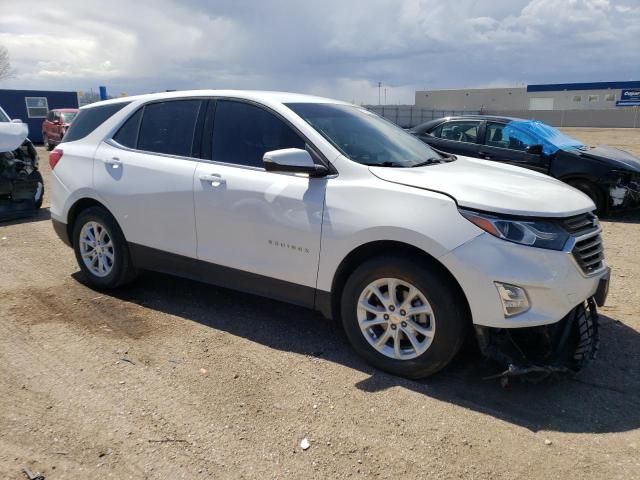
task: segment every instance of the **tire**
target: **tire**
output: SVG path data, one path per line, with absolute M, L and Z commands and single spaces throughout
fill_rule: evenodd
M 42 135 L 43 137 L 43 144 L 47 151 L 51 151 L 54 148 L 52 144 L 51 144 L 47 135 L 43 133 Z
M 375 367 L 393 374 L 413 379 L 423 378 L 433 374 L 445 367 L 457 353 L 464 341 L 467 323 L 465 303 L 457 289 L 448 278 L 438 271 L 406 257 L 384 256 L 367 261 L 356 269 L 347 280 L 343 290 L 341 302 L 341 317 L 347 337 L 358 354 Z M 368 308 L 375 304 L 380 308 L 377 295 L 372 293 L 371 285 L 379 281 L 378 291 L 388 300 L 389 287 L 384 287 L 385 279 L 394 279 L 400 282 L 396 288 L 396 304 L 392 313 L 389 305 L 376 313 L 369 313 L 362 306 L 361 299 L 365 297 Z M 402 306 L 408 295 L 407 285 L 415 287 L 418 295 L 411 298 L 414 306 L 409 308 L 430 310 L 431 314 L 410 315 Z M 361 329 L 360 322 L 370 318 L 381 324 Z M 372 345 L 382 341 L 388 331 L 392 336 L 381 347 L 387 354 Z M 406 332 L 412 333 L 420 348 L 410 341 Z M 410 325 L 416 325 L 427 334 L 422 335 Z M 400 359 L 395 348 L 396 344 L 400 345 Z M 386 316 L 390 319 L 382 323 Z M 367 297 L 367 291 L 372 295 Z
M 87 281 L 92 286 L 99 289 L 113 289 L 124 285 L 130 282 L 136 277 L 137 273 L 131 261 L 128 246 L 120 227 L 110 213 L 102 207 L 90 207 L 79 214 L 73 226 L 73 246 L 77 262 Z M 93 233 L 94 239 L 97 235 L 100 242 L 99 251 L 102 255 L 102 259 L 97 258 L 95 262 L 87 261 L 92 264 L 91 269 L 84 259 L 82 255 L 97 251 L 82 240 L 88 238 L 86 228 Z M 93 254 L 94 259 L 101 254 Z M 105 268 L 101 267 L 101 261 Z
M 42 207 L 44 196 L 44 192 L 45 188 L 44 185 L 44 181 L 40 172 L 36 170 L 36 171 L 32 173 L 40 184 L 41 186 L 41 190 L 39 199 L 34 203 L 34 205 L 35 209 L 39 209 Z
M 572 180 L 566 183 L 577 189 L 588 196 L 592 200 L 596 207 L 596 213 L 599 215 L 603 215 L 607 213 L 607 205 L 605 201 L 604 195 L 596 185 L 589 181 L 585 180 Z

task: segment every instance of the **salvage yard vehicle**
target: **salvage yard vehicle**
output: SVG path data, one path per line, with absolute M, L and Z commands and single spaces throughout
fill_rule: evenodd
M 83 107 L 60 146 L 50 153 L 53 227 L 61 239 L 74 249 L 77 262 L 89 284 L 98 289 L 113 289 L 131 282 L 141 269 L 164 272 L 314 308 L 328 317 L 341 319 L 348 339 L 361 356 L 380 369 L 411 378 L 426 377 L 447 366 L 469 333 L 476 337 L 483 353 L 500 364 L 502 375 L 579 371 L 596 353 L 598 341 L 597 305 L 603 305 L 608 292 L 609 269 L 605 264 L 599 224 L 590 198 L 548 176 L 518 167 L 440 154 L 411 135 L 363 108 L 333 100 L 291 93 L 203 90 L 153 94 L 105 101 Z
M 78 112 L 78 109 L 72 108 L 63 108 L 59 109 L 54 109 L 49 111 L 42 125 L 42 132 L 43 144 L 48 150 L 52 150 L 55 146 L 61 142 L 65 134 Z
M 12 121 L 0 106 L 0 221 L 30 215 L 36 213 L 42 204 L 44 189 L 43 179 L 38 169 L 38 158 L 36 150 L 28 138 L 28 126 L 18 120 Z
M 553 176 L 576 188 L 589 196 L 596 206 L 599 215 L 623 208 L 640 206 L 640 159 L 623 150 L 604 145 L 589 147 L 554 128 L 539 121 L 497 116 L 470 115 L 436 119 L 412 128 L 410 132 L 426 143 L 441 151 L 521 166 Z

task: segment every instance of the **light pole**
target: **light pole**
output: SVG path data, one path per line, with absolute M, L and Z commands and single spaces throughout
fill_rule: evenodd
M 381 105 L 381 87 L 382 83 L 380 82 L 378 82 L 378 105 Z

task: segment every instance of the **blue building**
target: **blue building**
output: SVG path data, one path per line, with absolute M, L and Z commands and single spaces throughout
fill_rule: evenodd
M 48 110 L 59 108 L 78 108 L 78 92 L 63 91 L 19 90 L 0 89 L 0 105 L 12 119 L 20 119 L 29 125 L 29 138 L 35 143 L 42 143 L 42 122 L 46 118 Z

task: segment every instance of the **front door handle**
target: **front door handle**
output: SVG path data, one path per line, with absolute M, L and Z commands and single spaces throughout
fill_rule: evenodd
M 113 157 L 110 159 L 105 160 L 105 164 L 110 165 L 115 169 L 120 167 L 121 161 L 119 158 L 120 157 Z
M 210 183 L 212 186 L 217 187 L 226 184 L 226 180 L 222 178 L 220 174 L 214 174 L 216 173 L 212 174 L 206 174 L 202 175 L 199 177 L 201 181 Z

